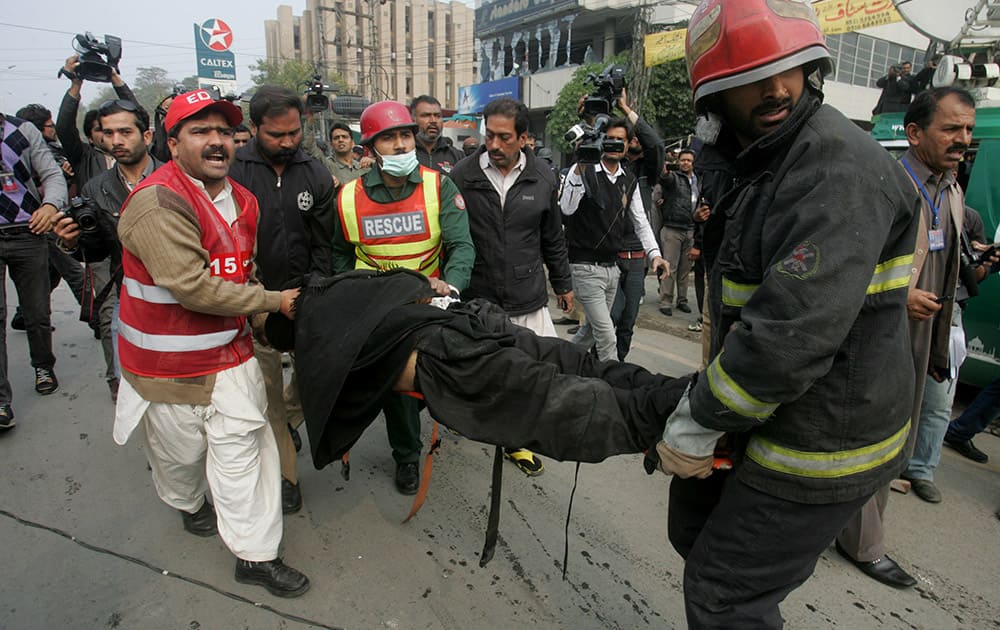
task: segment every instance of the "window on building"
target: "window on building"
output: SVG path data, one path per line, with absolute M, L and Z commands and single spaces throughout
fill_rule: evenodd
M 428 48 L 428 66 L 432 68 L 435 66 L 435 60 L 434 45 L 430 45 Z
M 428 11 L 428 23 L 427 34 L 428 38 L 432 40 L 436 38 L 435 17 L 435 13 L 432 11 Z
M 409 97 L 410 96 L 412 96 L 412 79 L 410 78 L 406 78 L 405 81 L 405 95 Z
M 876 81 L 887 73 L 888 67 L 907 61 L 913 64 L 913 74 L 922 69 L 924 51 L 900 45 L 881 39 L 853 32 L 841 34 L 827 36 L 826 41 L 835 65 L 835 74 L 831 77 L 834 81 L 865 87 L 876 88 Z
M 405 33 L 408 34 L 411 32 L 411 7 L 406 5 L 404 13 L 404 25 Z

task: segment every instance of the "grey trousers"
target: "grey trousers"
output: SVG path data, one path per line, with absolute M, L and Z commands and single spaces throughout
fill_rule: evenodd
M 686 230 L 668 227 L 662 227 L 660 231 L 660 245 L 663 257 L 668 263 L 670 267 L 670 275 L 664 277 L 660 280 L 659 289 L 660 301 L 665 306 L 673 306 L 676 286 L 676 304 L 683 304 L 688 302 L 687 294 L 688 282 L 693 262 L 688 259 L 688 255 L 693 245 L 693 229 Z

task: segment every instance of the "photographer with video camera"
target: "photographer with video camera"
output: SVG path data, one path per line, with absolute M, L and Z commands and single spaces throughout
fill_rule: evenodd
M 650 268 L 657 273 L 670 273 L 667 264 L 661 257 L 643 205 L 636 175 L 622 167 L 627 147 L 633 136 L 633 127 L 626 119 L 610 119 L 609 115 L 624 89 L 624 70 L 617 66 L 609 66 L 601 75 L 588 77 L 595 87 L 591 95 L 581 101 L 580 112 L 584 122 L 567 132 L 567 137 L 576 136 L 579 141 L 577 148 L 579 161 L 571 167 L 566 177 L 560 202 L 564 220 L 575 299 L 583 307 L 587 322 L 574 336 L 573 341 L 589 346 L 595 344 L 600 360 L 613 360 L 617 357 L 615 328 L 610 311 L 618 289 L 620 275 L 618 264 L 626 250 L 626 236 L 631 229 L 639 239 L 644 257 L 651 259 Z M 593 161 L 596 151 L 600 151 L 599 160 Z
M 74 38 L 74 47 L 78 52 L 67 59 L 59 74 L 70 78 L 71 84 L 62 101 L 56 122 L 56 133 L 74 170 L 77 191 L 82 191 L 90 180 L 113 167 L 116 162 L 101 130 L 98 110 L 88 111 L 84 118 L 84 130 L 88 143 L 82 140 L 76 125 L 83 82 L 110 82 L 119 100 L 138 103 L 134 94 L 118 73 L 117 64 L 121 56 L 121 41 L 113 36 L 105 36 L 105 45 L 99 42 L 88 32 Z M 95 311 L 89 309 L 81 311 L 81 319 L 87 322 L 101 341 L 105 357 L 113 357 L 111 330 L 111 310 Z M 87 264 L 83 295 L 100 296 L 111 280 L 111 267 L 109 261 Z
M 115 344 L 117 325 L 118 295 L 122 279 L 121 268 L 122 250 L 117 234 L 117 226 L 122 206 L 130 193 L 137 185 L 163 163 L 151 156 L 148 150 L 152 137 L 148 112 L 131 101 L 118 99 L 104 102 L 97 111 L 101 132 L 116 162 L 115 166 L 91 179 L 83 188 L 82 197 L 76 197 L 54 228 L 61 249 L 80 261 L 87 263 L 102 263 L 110 269 L 109 280 L 92 298 L 91 310 L 101 314 L 102 327 L 102 342 L 106 367 L 106 378 L 112 400 L 117 400 L 120 369 L 117 362 Z M 104 320 L 108 321 L 107 330 L 103 330 Z
M 913 95 L 920 90 L 915 77 L 911 74 L 912 64 L 905 60 L 902 64 L 889 66 L 888 73 L 876 81 L 876 86 L 882 89 L 878 102 L 872 111 L 873 115 L 894 112 L 906 112 L 909 106 Z

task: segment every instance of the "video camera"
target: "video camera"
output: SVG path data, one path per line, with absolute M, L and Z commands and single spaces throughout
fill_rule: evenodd
M 106 34 L 102 44 L 90 31 L 83 34 L 78 34 L 74 37 L 73 44 L 74 50 L 79 53 L 79 64 L 74 71 L 75 76 L 82 80 L 94 82 L 111 82 L 113 74 L 118 72 L 118 64 L 122 55 L 122 38 Z M 59 75 L 67 74 L 61 68 Z
M 330 86 L 323 84 L 321 75 L 317 73 L 313 75 L 312 81 L 306 83 L 307 87 L 305 91 L 306 97 L 306 104 L 312 112 L 320 112 L 328 110 L 330 106 L 329 97 L 324 93 L 334 91 Z
M 66 215 L 70 217 L 80 228 L 83 233 L 90 233 L 98 230 L 98 211 L 89 197 L 77 196 L 71 199 L 69 207 L 66 211 Z
M 622 152 L 626 150 L 625 143 L 620 140 L 606 140 L 604 132 L 610 120 L 611 112 L 626 85 L 624 67 L 612 63 L 597 75 L 590 73 L 584 83 L 592 83 L 594 87 L 590 95 L 584 99 L 581 115 L 584 121 L 573 126 L 563 135 L 566 141 L 576 145 L 577 161 L 585 164 L 599 162 L 604 152 Z
M 625 67 L 615 64 L 610 64 L 598 76 L 590 72 L 583 83 L 595 85 L 592 92 L 585 100 L 583 106 L 583 114 L 588 117 L 600 114 L 610 115 L 617 101 L 626 87 Z

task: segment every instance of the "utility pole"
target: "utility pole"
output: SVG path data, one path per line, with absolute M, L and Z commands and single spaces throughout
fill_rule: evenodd
M 637 6 L 632 36 L 633 40 L 629 66 L 631 80 L 627 89 L 628 99 L 631 106 L 637 110 L 645 100 L 648 92 L 651 74 L 651 69 L 645 67 L 644 52 L 645 37 L 650 31 L 650 18 L 653 10 L 652 4 L 647 1 Z

